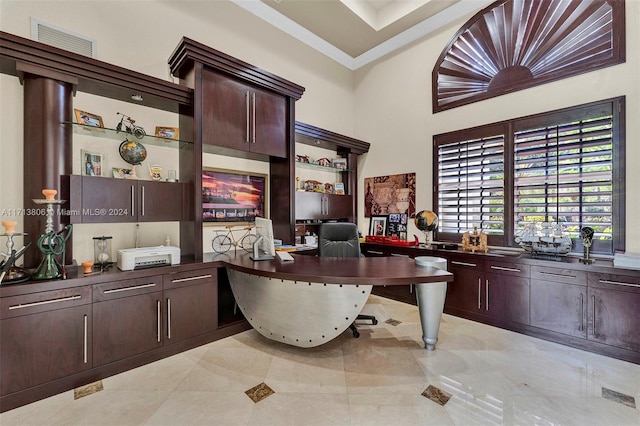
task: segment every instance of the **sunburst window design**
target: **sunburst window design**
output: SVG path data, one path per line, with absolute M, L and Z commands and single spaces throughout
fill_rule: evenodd
M 433 97 L 433 111 L 437 112 L 582 73 L 624 62 L 625 58 L 624 37 L 624 0 L 501 0 L 480 11 L 463 26 L 440 56 L 432 73 Z

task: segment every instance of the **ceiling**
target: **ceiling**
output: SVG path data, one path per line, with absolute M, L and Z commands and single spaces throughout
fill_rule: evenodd
M 476 12 L 495 0 L 230 0 L 234 3 L 335 60 L 351 70 L 355 70 L 396 50 L 416 40 L 426 37 L 452 22 Z

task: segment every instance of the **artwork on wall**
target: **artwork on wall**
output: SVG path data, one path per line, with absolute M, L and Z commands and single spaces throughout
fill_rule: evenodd
M 256 216 L 265 217 L 266 208 L 265 201 L 267 197 L 266 175 L 238 171 L 204 168 L 202 174 L 202 200 L 203 222 L 249 222 L 254 221 Z
M 386 215 L 394 213 L 406 213 L 410 218 L 415 212 L 415 187 L 416 177 L 415 173 L 402 174 L 364 178 L 365 198 L 365 217 L 370 217 L 374 215 Z

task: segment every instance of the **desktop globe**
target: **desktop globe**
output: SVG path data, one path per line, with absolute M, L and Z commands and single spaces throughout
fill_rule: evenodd
M 138 165 L 142 163 L 146 158 L 147 154 L 146 148 L 140 143 L 136 141 L 131 141 L 126 139 L 119 145 L 119 153 L 122 159 L 128 163 L 132 165 Z
M 416 227 L 420 230 L 425 233 L 425 241 L 426 245 L 430 244 L 429 236 L 429 232 L 437 230 L 439 220 L 437 215 L 432 211 L 427 210 L 423 210 L 415 214 L 414 221 Z

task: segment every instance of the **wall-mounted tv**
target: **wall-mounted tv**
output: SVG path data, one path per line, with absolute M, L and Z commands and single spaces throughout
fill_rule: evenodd
M 202 209 L 204 222 L 253 222 L 256 216 L 266 217 L 267 183 L 267 175 L 239 171 L 205 168 L 202 173 Z

